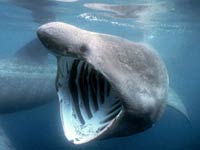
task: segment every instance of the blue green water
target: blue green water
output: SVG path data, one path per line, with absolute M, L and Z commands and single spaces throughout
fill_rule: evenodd
M 16 53 L 20 48 L 32 39 L 36 37 L 36 29 L 42 24 L 51 21 L 62 21 L 79 27 L 88 30 L 116 35 L 133 41 L 137 41 L 149 44 L 156 49 L 163 59 L 166 64 L 169 73 L 170 85 L 176 91 L 183 101 L 188 111 L 190 118 L 190 123 L 179 113 L 168 107 L 160 121 L 152 128 L 140 134 L 127 137 L 98 141 L 87 144 L 75 146 L 67 142 L 62 131 L 59 115 L 58 105 L 56 101 L 50 103 L 28 111 L 19 112 L 12 114 L 1 115 L 0 121 L 6 133 L 17 150 L 46 150 L 50 149 L 55 150 L 97 150 L 110 149 L 123 150 L 159 149 L 186 150 L 199 149 L 200 145 L 199 141 L 200 137 L 200 104 L 199 100 L 200 94 L 200 65 L 199 61 L 200 55 L 200 46 L 199 42 L 200 36 L 200 0 L 168 0 L 164 1 L 154 0 L 115 0 L 111 1 L 105 0 L 82 0 L 70 3 L 51 0 L 0 0 L 0 59 L 4 59 L 9 57 Z M 156 8 L 152 10 L 153 14 L 149 13 L 140 17 L 132 18 L 123 18 L 104 16 L 102 11 L 93 10 L 83 6 L 83 4 L 93 2 L 116 4 L 125 4 L 146 3 L 150 4 L 161 3 L 165 4 L 165 10 Z

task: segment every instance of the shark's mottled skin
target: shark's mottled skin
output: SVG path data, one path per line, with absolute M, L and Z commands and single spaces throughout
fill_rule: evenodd
M 49 23 L 42 26 L 38 29 L 38 37 L 47 48 L 52 52 L 53 52 L 58 59 L 58 67 L 61 71 L 58 71 L 57 88 L 60 100 L 66 103 L 70 103 L 74 101 L 75 105 L 72 105 L 76 111 L 72 111 L 78 115 L 73 116 L 73 112 L 71 117 L 66 113 L 62 113 L 66 109 L 71 109 L 70 105 L 66 105 L 67 108 L 62 108 L 61 110 L 61 116 L 63 121 L 64 129 L 68 126 L 71 128 L 65 130 L 68 133 L 65 133 L 69 140 L 76 144 L 81 144 L 95 139 L 129 135 L 143 131 L 152 126 L 160 117 L 164 111 L 168 93 L 168 76 L 167 71 L 163 62 L 157 53 L 157 52 L 148 46 L 140 43 L 135 43 L 119 37 L 87 31 L 68 24 L 57 22 Z M 83 61 L 90 65 L 96 72 L 100 73 L 111 86 L 111 91 L 120 99 L 121 109 L 118 115 L 109 122 L 103 129 L 99 129 L 93 134 L 87 135 L 90 129 L 92 130 L 96 126 L 88 127 L 89 123 L 93 118 L 100 122 L 97 126 L 102 123 L 101 119 L 109 118 L 107 115 L 97 118 L 95 118 L 96 112 L 94 112 L 92 118 L 88 119 L 86 115 L 84 119 L 85 112 L 81 105 L 76 104 L 77 98 L 73 95 L 74 93 L 72 89 L 71 93 L 67 92 L 72 85 L 73 76 L 77 76 L 77 78 L 83 76 L 81 70 L 79 75 L 79 68 L 75 69 L 75 63 L 72 63 L 72 68 L 65 72 L 66 68 L 63 65 L 67 59 L 71 57 Z M 79 130 L 79 127 L 76 118 L 81 118 L 81 114 L 83 117 L 83 121 L 85 118 L 85 123 L 81 122 L 85 128 Z M 63 76 L 69 72 L 69 79 L 68 76 L 62 78 L 62 72 L 64 72 Z M 78 84 L 74 82 L 75 86 L 81 87 L 81 80 Z M 78 74 L 70 73 L 71 69 L 74 73 L 76 69 Z M 69 89 L 65 86 L 69 80 Z M 93 99 L 89 99 L 88 103 L 92 103 Z M 105 110 L 101 109 L 102 113 L 108 109 L 106 106 Z M 72 94 L 72 99 L 68 95 Z M 80 97 L 79 104 L 82 100 Z M 75 94 L 79 94 L 80 90 Z M 88 105 L 84 100 L 84 104 Z M 87 128 L 88 132 L 84 132 Z

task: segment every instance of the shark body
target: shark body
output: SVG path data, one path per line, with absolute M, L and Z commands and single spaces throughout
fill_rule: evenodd
M 177 109 L 187 116 L 181 101 L 174 103 L 175 99 L 171 98 L 177 94 L 169 94 L 169 80 L 167 70 L 164 63 L 157 52 L 148 45 L 141 43 L 136 43 L 116 36 L 105 34 L 87 31 L 71 25 L 59 22 L 53 22 L 40 26 L 37 32 L 39 38 L 46 48 L 57 57 L 57 69 L 56 88 L 60 104 L 60 112 L 65 134 L 68 140 L 75 144 L 82 144 L 93 140 L 110 138 L 114 137 L 125 136 L 141 132 L 151 127 L 161 116 L 165 109 L 168 97 L 170 98 L 169 105 Z

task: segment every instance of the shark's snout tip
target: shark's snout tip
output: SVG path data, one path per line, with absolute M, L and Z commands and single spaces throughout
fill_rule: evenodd
M 43 26 L 38 27 L 37 32 L 37 36 L 40 40 L 45 37 L 45 36 L 47 33 L 45 26 L 46 25 L 41 25 Z
M 52 39 L 55 39 L 56 33 L 55 35 L 56 30 L 56 26 L 54 24 L 56 23 L 48 23 L 43 25 L 42 25 L 38 27 L 37 32 L 37 36 L 42 43 L 46 48 L 50 49 L 52 48 L 48 46 L 52 45 L 54 40 Z
M 47 34 L 48 33 L 50 33 L 48 32 L 54 28 L 53 24 L 55 23 L 48 23 L 43 25 L 42 25 L 38 27 L 37 31 L 37 35 L 39 38 Z
M 49 22 L 51 23 L 47 23 L 42 25 L 38 27 L 37 32 L 37 36 L 40 38 L 53 38 L 53 36 L 59 35 L 57 34 L 61 31 L 59 30 L 61 26 L 62 28 L 63 23 L 61 22 Z

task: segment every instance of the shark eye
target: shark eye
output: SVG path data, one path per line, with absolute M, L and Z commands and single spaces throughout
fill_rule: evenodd
M 87 50 L 87 46 L 83 44 L 80 48 L 80 52 L 83 53 L 85 53 Z

